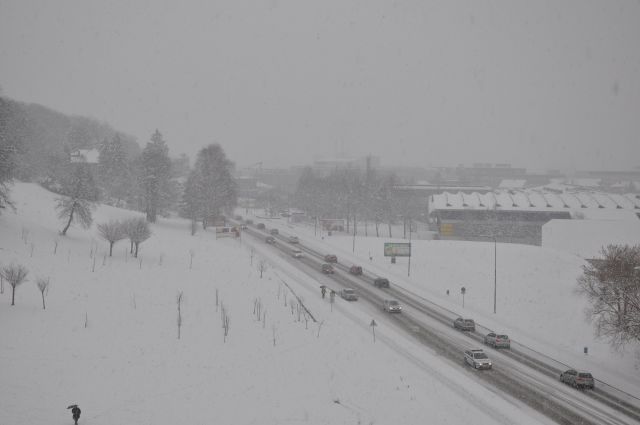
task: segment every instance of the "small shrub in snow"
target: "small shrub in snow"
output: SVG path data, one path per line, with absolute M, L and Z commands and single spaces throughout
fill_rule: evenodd
M 263 276 L 263 273 L 267 271 L 268 267 L 268 264 L 266 260 L 262 259 L 263 260 L 260 260 L 258 264 L 257 269 L 260 273 L 260 277 L 262 280 Z
M 109 242 L 109 256 L 112 256 L 112 252 L 114 244 L 118 241 L 124 239 L 126 236 L 124 226 L 120 221 L 112 220 L 106 223 L 101 223 L 96 226 L 99 232 L 101 237 L 105 240 Z
M 47 289 L 49 285 L 49 278 L 46 279 L 42 278 L 37 278 L 36 283 L 37 287 L 41 293 L 43 306 L 43 310 L 46 309 L 45 302 L 45 292 L 48 292 Z
M 0 273 L 3 277 L 10 285 L 12 288 L 12 299 L 11 306 L 15 305 L 15 291 L 16 287 L 25 282 L 28 274 L 28 271 L 25 266 L 12 264 L 9 266 L 3 267 L 0 271 Z

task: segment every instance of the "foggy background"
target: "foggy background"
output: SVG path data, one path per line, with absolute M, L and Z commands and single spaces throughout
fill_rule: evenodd
M 184 151 L 193 159 L 200 147 L 217 142 L 240 167 L 260 161 L 267 166 L 306 164 L 319 157 L 378 155 L 385 165 L 453 165 L 476 162 L 505 162 L 530 168 L 597 169 L 622 169 L 640 166 L 640 114 L 640 1 L 481 1 L 312 1 L 196 1 L 184 2 L 0 1 L 0 86 L 3 94 L 21 101 L 40 103 L 66 113 L 92 116 L 134 136 L 143 147 L 156 127 L 162 132 L 174 156 Z

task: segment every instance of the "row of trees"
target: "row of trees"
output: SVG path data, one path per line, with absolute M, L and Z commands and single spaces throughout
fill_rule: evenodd
M 48 186 L 62 196 L 57 199 L 56 209 L 63 224 L 61 234 L 65 235 L 72 224 L 77 223 L 86 228 L 92 225 L 92 212 L 96 202 L 101 201 L 145 212 L 146 222 L 155 223 L 159 215 L 175 210 L 193 221 L 192 232 L 196 229 L 195 222 L 199 221 L 205 229 L 211 220 L 223 211 L 231 210 L 236 204 L 236 185 L 231 173 L 233 165 L 226 157 L 222 148 L 216 144 L 205 147 L 199 153 L 192 171 L 185 155 L 174 161 L 169 156 L 169 150 L 160 132 L 156 130 L 139 157 L 129 160 L 118 134 L 101 146 L 98 164 L 69 161 L 64 169 L 51 178 Z M 5 168 L 10 179 L 11 173 L 10 167 Z
M 151 236 L 151 231 L 147 221 L 143 218 L 132 218 L 122 221 L 112 220 L 108 222 L 98 224 L 97 227 L 100 234 L 103 239 L 109 242 L 109 256 L 112 256 L 113 248 L 116 242 L 129 237 L 130 245 L 130 252 L 134 257 L 138 257 L 139 245 Z
M 373 169 L 369 168 L 363 172 L 353 169 L 336 169 L 327 176 L 317 176 L 312 169 L 306 168 L 299 179 L 294 198 L 294 202 L 296 206 L 306 211 L 312 216 L 320 218 L 342 218 L 346 220 L 348 232 L 351 224 L 356 225 L 358 221 L 375 223 L 376 236 L 379 236 L 379 226 L 383 223 L 387 224 L 391 236 L 391 225 L 400 220 L 409 220 L 419 217 L 424 213 L 415 198 L 398 196 L 394 188 L 397 184 L 397 179 L 393 174 L 382 176 L 378 175 Z

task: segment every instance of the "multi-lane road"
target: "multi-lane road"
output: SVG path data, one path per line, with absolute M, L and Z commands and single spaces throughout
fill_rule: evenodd
M 632 396 L 619 391 L 603 382 L 597 381 L 595 390 L 581 391 L 559 383 L 559 374 L 568 367 L 548 357 L 534 351 L 512 339 L 511 350 L 496 350 L 485 348 L 494 365 L 493 369 L 478 373 L 470 368 L 466 371 L 484 384 L 516 398 L 560 424 L 593 424 L 622 425 L 640 424 L 640 401 Z M 389 288 L 377 288 L 372 284 L 376 276 L 366 270 L 359 277 L 349 274 L 349 264 L 338 263 L 334 265 L 336 273 L 321 278 L 324 283 L 337 292 L 343 288 L 352 287 L 359 293 L 360 303 L 368 303 L 377 308 L 381 308 L 384 299 L 394 298 L 403 304 L 403 314 L 388 315 L 396 326 L 417 340 L 457 365 L 463 366 L 463 352 L 470 348 L 482 347 L 483 337 L 489 330 L 476 323 L 476 332 L 460 332 L 453 329 L 452 324 L 457 315 L 421 296 L 392 283 Z M 283 234 L 280 228 L 272 248 L 280 251 L 294 266 L 319 279 L 322 274 L 321 269 L 326 252 L 320 252 L 304 244 L 303 240 L 295 244 L 288 243 L 288 237 L 294 234 Z M 251 224 L 244 231 L 244 237 L 251 237 L 263 244 L 271 229 L 259 230 Z M 293 249 L 300 249 L 305 254 L 300 259 L 290 255 Z

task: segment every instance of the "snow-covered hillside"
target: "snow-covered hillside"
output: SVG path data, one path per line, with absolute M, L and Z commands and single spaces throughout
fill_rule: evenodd
M 10 287 L 0 297 L 0 401 L 0 425 L 71 424 L 68 405 L 78 403 L 83 411 L 80 424 L 108 425 L 125 423 L 162 425 L 218 423 L 231 424 L 417 424 L 421 423 L 532 424 L 549 422 L 518 402 L 487 389 L 475 379 L 472 371 L 441 357 L 397 333 L 383 317 L 377 318 L 376 343 L 368 326 L 372 315 L 358 306 L 338 300 L 332 310 L 327 300 L 321 300 L 316 282 L 258 243 L 252 266 L 248 240 L 215 239 L 213 232 L 201 232 L 192 238 L 185 221 L 162 219 L 152 227 L 153 236 L 143 244 L 139 260 L 127 255 L 127 241 L 116 244 L 113 257 L 104 257 L 109 246 L 98 237 L 94 224 L 136 214 L 101 205 L 95 213 L 92 229 L 71 228 L 66 238 L 58 235 L 60 227 L 53 206 L 54 195 L 32 184 L 17 183 L 12 192 L 18 214 L 6 210 L 0 217 L 0 263 L 26 265 L 30 280 L 17 288 L 15 306 L 10 306 Z M 34 282 L 37 277 L 50 278 L 45 311 Z M 181 339 L 177 338 L 177 295 L 183 292 Z M 229 312 L 229 333 L 225 343 L 221 320 L 221 305 Z M 316 321 L 299 313 L 294 292 L 304 301 Z M 261 280 L 255 266 L 264 257 L 272 265 Z M 259 301 L 265 314 L 258 321 L 255 309 Z M 471 290 L 469 308 L 479 301 Z

